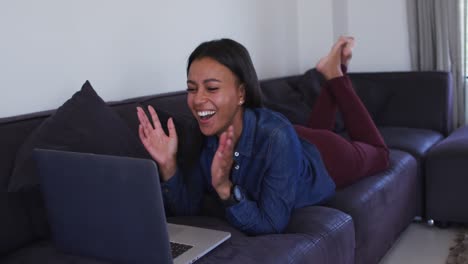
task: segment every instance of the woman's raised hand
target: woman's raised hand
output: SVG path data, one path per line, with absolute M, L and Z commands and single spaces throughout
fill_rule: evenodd
M 226 199 L 229 197 L 232 184 L 230 180 L 230 173 L 232 168 L 233 162 L 234 142 L 233 144 L 234 136 L 234 129 L 231 124 L 228 129 L 219 136 L 219 145 L 217 150 L 213 158 L 212 165 L 211 164 L 212 184 L 213 188 L 215 189 L 221 199 Z
M 165 131 L 162 129 L 160 121 L 156 112 L 152 106 L 147 106 L 152 119 L 154 126 L 150 122 L 145 112 L 141 107 L 137 107 L 137 114 L 140 122 L 139 127 L 139 136 L 144 146 L 151 156 L 158 164 L 161 175 L 163 181 L 167 181 L 175 174 L 177 166 L 176 163 L 176 157 L 178 140 L 174 124 L 172 118 L 168 118 L 167 125 L 169 131 L 169 135 L 166 135 Z

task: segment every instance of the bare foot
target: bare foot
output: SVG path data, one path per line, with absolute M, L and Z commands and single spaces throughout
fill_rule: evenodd
M 341 63 L 342 51 L 347 42 L 347 40 L 342 37 L 340 37 L 326 56 L 320 59 L 316 66 L 317 71 L 321 73 L 327 81 L 328 80 L 338 77 L 343 76 L 343 73 L 341 69 Z
M 330 51 L 326 56 L 319 60 L 316 66 L 317 71 L 324 75 L 327 80 L 338 77 L 343 76 L 343 73 L 341 69 L 341 64 L 348 66 L 349 62 L 352 57 L 352 49 L 354 46 L 354 37 L 341 36 L 335 43 Z

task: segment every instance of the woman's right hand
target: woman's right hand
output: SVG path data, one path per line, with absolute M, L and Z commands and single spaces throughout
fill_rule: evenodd
M 150 122 L 145 112 L 141 107 L 137 107 L 137 114 L 140 122 L 139 127 L 139 136 L 144 146 L 151 156 L 158 164 L 162 180 L 165 181 L 169 180 L 175 173 L 177 168 L 176 159 L 178 140 L 172 117 L 167 120 L 167 126 L 169 131 L 169 135 L 166 135 L 165 131 L 162 129 L 160 121 L 156 112 L 152 106 L 148 106 L 148 109 L 151 116 L 154 127 Z

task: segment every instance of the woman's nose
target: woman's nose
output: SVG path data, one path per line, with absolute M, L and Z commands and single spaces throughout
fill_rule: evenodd
M 194 96 L 193 100 L 195 104 L 202 104 L 206 102 L 207 100 L 206 94 L 202 91 L 198 90 L 194 95 Z

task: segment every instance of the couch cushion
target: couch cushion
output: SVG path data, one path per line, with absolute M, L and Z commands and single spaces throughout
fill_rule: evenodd
M 350 216 L 331 208 L 312 206 L 294 212 L 288 229 L 291 233 L 283 234 L 277 234 L 252 237 L 247 236 L 234 228 L 223 220 L 204 216 L 192 216 L 168 218 L 168 222 L 179 224 L 183 224 L 226 231 L 231 233 L 231 238 L 200 259 L 195 263 L 242 263 L 246 264 L 255 263 L 309 263 L 313 261 L 319 263 L 353 263 L 354 257 L 354 230 Z M 58 251 L 50 241 L 41 241 L 19 250 L 0 260 L 5 264 L 28 264 L 32 263 L 65 264 L 69 263 L 80 264 L 102 264 L 107 262 L 99 261 L 94 259 L 68 255 Z
M 111 263 L 105 261 L 87 257 L 76 256 L 63 253 L 57 249 L 52 241 L 44 240 L 23 248 L 7 256 L 3 259 L 0 258 L 0 262 L 4 264 L 31 264 L 36 263 L 59 264 L 104 264 Z M 227 223 L 218 219 L 206 217 L 197 217 L 193 216 L 191 217 L 181 217 L 168 219 L 169 222 L 180 224 L 189 224 L 196 226 L 211 228 L 230 232 L 232 236 L 228 241 L 235 240 L 241 240 L 246 236 L 233 228 Z M 196 263 L 203 263 L 200 259 Z
M 287 117 L 291 123 L 305 125 L 307 123 L 311 109 L 312 102 L 307 100 L 309 99 L 300 92 L 297 87 L 289 83 L 287 79 L 275 79 L 261 82 L 262 98 L 263 106 L 281 113 Z
M 420 207 L 422 183 L 417 171 L 417 164 L 415 158 L 408 153 L 396 150 L 390 150 L 390 167 L 386 170 L 382 172 L 366 178 L 348 187 L 338 191 L 335 196 L 327 205 L 351 215 L 355 226 L 356 246 L 356 263 L 378 263 L 400 234 L 411 222 Z
M 76 93 L 56 111 L 54 115 L 45 120 L 28 138 L 21 147 L 16 157 L 15 167 L 8 188 L 9 191 L 16 191 L 37 185 L 38 181 L 35 171 L 35 165 L 31 155 L 34 148 L 46 148 L 61 149 L 71 151 L 147 158 L 149 156 L 137 137 L 135 135 L 120 118 L 117 114 L 114 113 L 94 91 L 89 82 L 86 82 L 80 91 Z
M 433 130 L 412 128 L 398 127 L 378 127 L 385 141 L 389 148 L 397 149 L 405 151 L 413 155 L 418 161 L 425 156 L 427 151 L 437 143 L 444 138 L 442 134 Z
M 304 257 L 295 259 L 301 260 L 298 263 L 354 263 L 355 255 L 355 233 L 353 220 L 349 215 L 337 210 L 320 206 L 309 206 L 303 208 L 297 209 L 293 211 L 291 218 L 285 230 L 286 233 L 305 234 L 314 242 L 308 249 L 303 251 Z
M 242 263 L 246 264 L 253 263 L 345 263 L 354 263 L 354 229 L 352 220 L 350 216 L 335 209 L 318 206 L 310 206 L 293 211 L 292 216 L 284 234 L 273 234 L 250 237 L 244 235 L 222 220 L 214 220 L 210 218 L 197 216 L 193 217 L 181 217 L 169 218 L 169 222 L 180 224 L 186 224 L 200 227 L 217 229 L 231 232 L 232 237 L 204 257 L 197 261 L 197 263 Z

